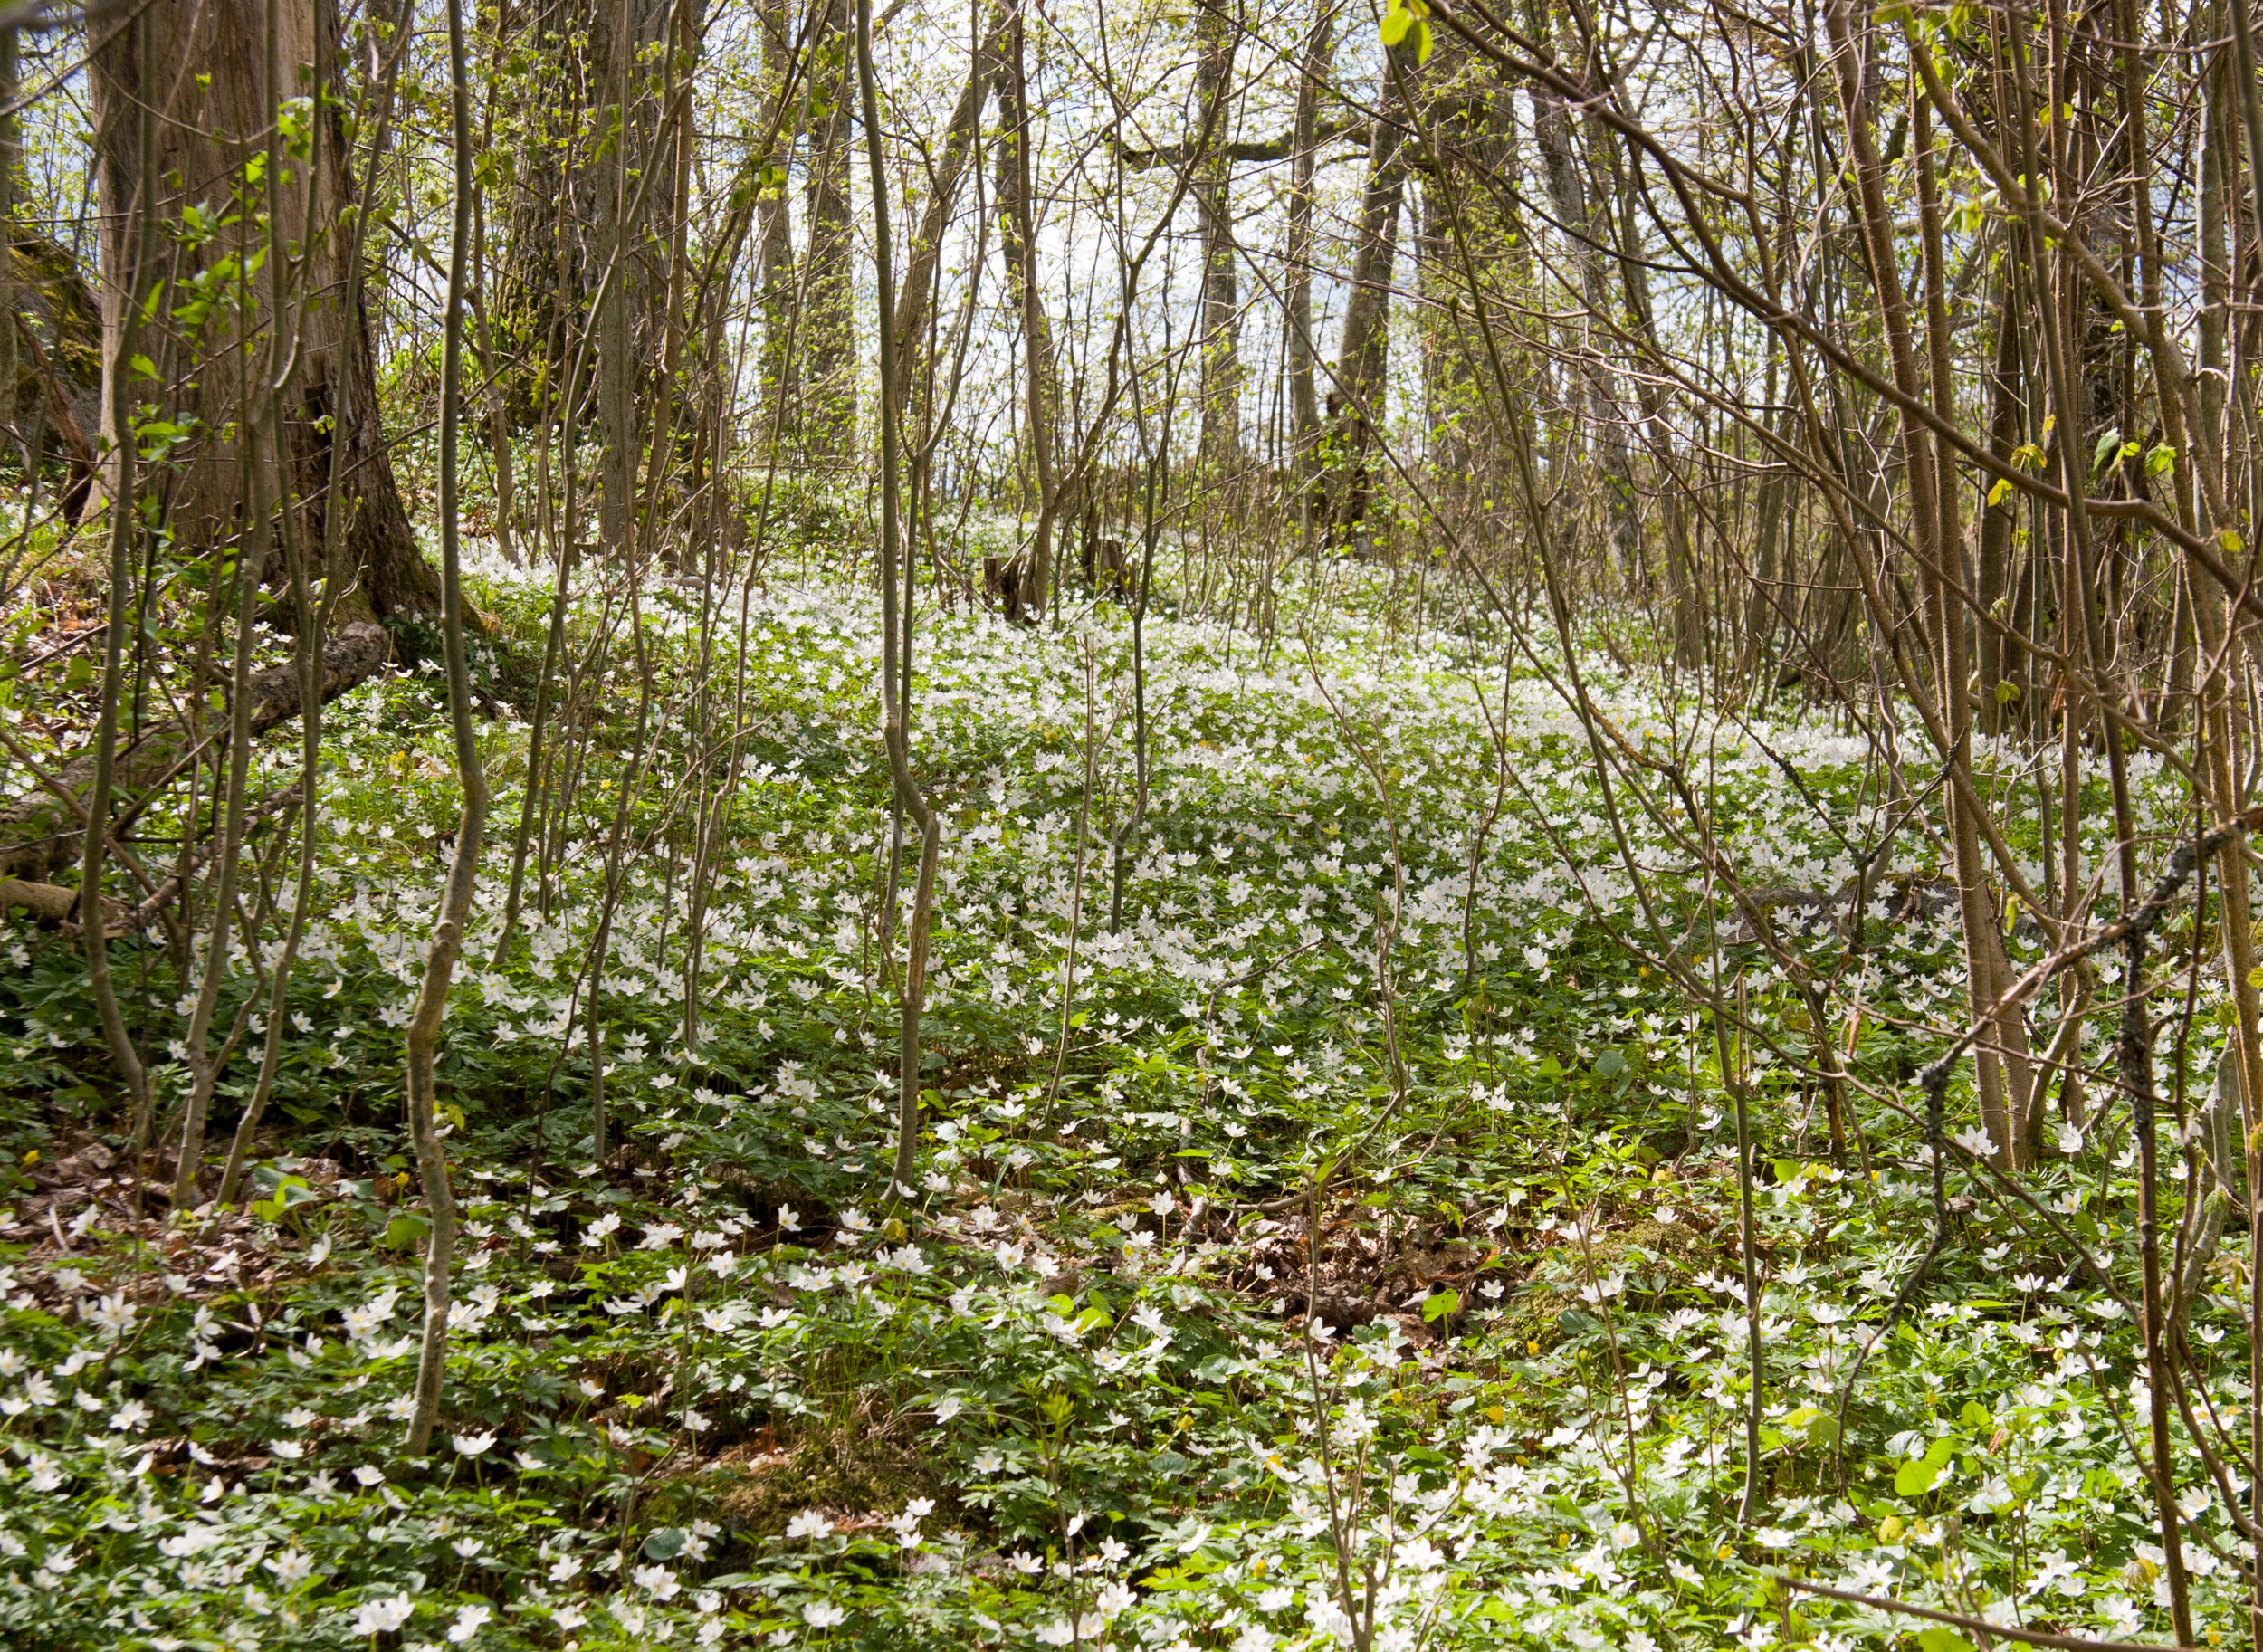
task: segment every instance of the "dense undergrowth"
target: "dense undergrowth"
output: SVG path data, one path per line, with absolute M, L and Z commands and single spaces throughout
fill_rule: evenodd
M 14 1647 L 1888 1647 L 1926 1625 L 1798 1594 L 1784 1577 L 2114 1638 L 2164 1635 L 2156 1523 L 2129 1443 L 2147 1414 L 2128 1313 L 2080 1268 L 2076 1240 L 2134 1278 L 2130 1150 L 2112 1118 L 2024 1184 L 2035 1203 L 1978 1197 L 1969 1154 L 1951 1167 L 1954 1243 L 1840 1405 L 1854 1361 L 1933 1232 L 1912 1074 L 1962 1017 L 1953 916 L 1927 919 L 1925 840 L 1910 830 L 1867 923 L 1801 931 L 1797 945 L 1861 979 L 1860 1023 L 1830 1030 L 1866 1090 L 1834 1155 L 1819 1093 L 1796 1073 L 1806 1014 L 1657 827 L 1598 788 L 1585 733 L 1539 675 L 1501 676 L 1500 645 L 1378 645 L 1366 620 L 1314 607 L 1279 640 L 1160 616 L 1147 625 L 1152 795 L 1112 879 L 1132 790 L 1130 626 L 1106 606 L 1035 633 L 944 615 L 922 630 L 917 761 L 945 820 L 917 1199 L 888 1201 L 895 962 L 877 948 L 889 817 L 871 702 L 879 645 L 866 595 L 820 584 L 756 590 L 743 663 L 745 753 L 685 1023 L 687 878 L 699 594 L 645 595 L 652 706 L 621 639 L 559 840 L 561 873 L 496 956 L 544 594 L 498 576 L 481 588 L 497 829 L 447 1029 L 441 1086 L 466 1228 L 439 1450 L 406 1460 L 423 1234 L 400 1117 L 401 1035 L 456 810 L 439 677 L 410 670 L 330 708 L 322 862 L 249 1209 L 132 1219 L 119 1109 L 73 948 L 19 929 L 0 977 L 0 1094 L 10 1166 L 0 1351 L 0 1637 Z M 1832 891 L 1903 806 L 1855 741 L 1813 728 L 1722 723 L 1695 740 L 1715 824 L 1752 883 Z M 1615 836 L 1672 897 L 1667 941 L 1733 979 L 1781 1044 L 1733 1048 L 1623 941 L 1651 945 Z M 1742 1522 L 1749 1370 L 1725 1058 L 1753 1094 L 1765 1398 L 1754 1506 Z M 2244 1554 L 2191 1455 L 2182 1464 L 2201 1621 L 2238 1640 Z M 2190 1320 L 2222 1418 L 2243 1411 L 2247 1283 L 2229 1241 Z M 121 941 L 115 967 L 144 1046 L 161 1051 L 186 1025 L 163 945 Z M 1657 736 L 1678 709 L 1606 674 L 1594 692 L 1631 741 Z M 2204 981 L 2194 1032 L 2163 1049 L 2181 1096 L 2220 1045 Z M 587 960 L 617 818 L 626 869 L 591 1011 Z M 591 1148 L 591 1023 L 601 1028 L 611 1151 Z M 740 693 L 733 597 L 705 692 Z M 248 1093 L 262 1027 L 254 1008 L 221 1103 Z

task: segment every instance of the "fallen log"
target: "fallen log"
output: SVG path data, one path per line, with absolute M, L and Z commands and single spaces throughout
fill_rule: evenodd
M 106 895 L 102 901 L 106 937 L 115 939 L 148 929 L 174 902 L 204 864 L 210 852 L 213 824 L 206 822 L 204 842 L 186 849 L 181 864 L 161 880 L 149 886 L 147 896 L 136 906 Z M 0 878 L 0 918 L 20 909 L 42 926 L 59 928 L 65 936 L 75 940 L 81 936 L 79 890 L 14 878 Z M 294 784 L 271 793 L 246 810 L 246 826 L 278 812 L 296 808 L 301 788 Z
M 82 799 L 93 784 L 95 759 L 89 750 L 75 757 L 55 775 L 53 788 L 39 786 L 0 807 L 0 877 L 37 884 L 81 856 Z M 124 804 L 115 819 L 129 820 L 149 805 L 194 759 L 225 749 L 230 721 L 224 713 L 211 719 L 200 740 L 185 721 L 176 720 L 148 731 L 117 753 L 112 785 Z M 376 624 L 358 621 L 343 628 L 324 645 L 320 692 L 325 704 L 372 676 L 385 663 L 390 651 L 387 635 Z M 297 716 L 301 710 L 298 668 L 287 663 L 256 673 L 250 682 L 252 734 L 257 738 Z M 55 794 L 66 792 L 77 807 Z
M 79 890 L 14 878 L 0 878 L 0 915 L 22 910 L 36 922 L 50 925 L 74 925 L 80 911 Z M 121 902 L 106 896 L 103 902 L 107 927 L 113 937 L 127 931 L 132 912 Z

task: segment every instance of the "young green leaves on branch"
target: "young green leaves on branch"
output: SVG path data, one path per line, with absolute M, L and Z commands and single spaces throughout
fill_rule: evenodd
M 1392 0 L 1380 24 L 1380 32 L 1382 43 L 1388 48 L 1398 49 L 1409 41 L 1417 64 L 1427 63 L 1432 49 L 1432 37 L 1428 20 L 1429 9 L 1424 0 Z

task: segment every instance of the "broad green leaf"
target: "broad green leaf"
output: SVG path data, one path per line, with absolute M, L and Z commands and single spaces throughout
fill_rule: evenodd
M 1895 1488 L 1897 1494 L 1905 1497 L 1919 1496 L 1931 1490 L 1945 1469 L 1955 1449 L 1955 1442 L 1953 1437 L 1943 1437 L 1933 1441 L 1922 1457 L 1904 1462 L 1895 1473 Z
M 1938 1477 L 1939 1469 L 1920 1459 L 1904 1462 L 1895 1472 L 1895 1489 L 1897 1494 L 1904 1497 L 1916 1497 L 1929 1491 Z

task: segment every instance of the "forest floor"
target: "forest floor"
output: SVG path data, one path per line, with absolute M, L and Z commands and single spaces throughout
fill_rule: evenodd
M 324 855 L 249 1209 L 133 1218 L 120 1117 L 77 952 L 50 934 L 10 933 L 0 1014 L 0 1638 L 14 1647 L 1652 1647 L 1970 1645 L 1960 1630 L 1798 1592 L 1800 1581 L 2106 1638 L 2166 1638 L 2158 1520 L 2127 1445 L 2147 1415 L 2128 1311 L 2079 1271 L 2073 1235 L 2130 1271 L 2129 1152 L 2114 1126 L 2021 1181 L 2035 1203 L 1974 1198 L 1969 1156 L 1952 1167 L 1953 1245 L 1845 1392 L 1934 1221 L 1912 1074 L 1963 1014 L 1953 916 L 1929 918 L 1916 836 L 1868 921 L 1800 931 L 1795 944 L 1859 979 L 1860 1023 L 1831 1030 L 1863 1091 L 1835 1155 L 1823 1097 L 1783 1058 L 1817 1030 L 1757 950 L 1704 926 L 1705 894 L 1659 825 L 1599 788 L 1586 735 L 1543 678 L 1455 645 L 1386 644 L 1354 604 L 1276 642 L 1160 615 L 1147 625 L 1151 796 L 1113 876 L 1134 783 L 1130 625 L 1105 606 L 1036 633 L 945 615 L 921 633 L 916 768 L 944 817 L 916 1200 L 891 1203 L 894 974 L 874 942 L 889 815 L 873 708 L 878 641 L 866 595 L 820 585 L 756 591 L 742 662 L 747 750 L 701 948 L 694 1048 L 684 1042 L 691 727 L 725 728 L 740 685 L 735 600 L 704 641 L 696 592 L 645 599 L 651 701 L 618 635 L 571 805 L 550 822 L 559 879 L 496 957 L 544 620 L 540 588 L 497 578 L 476 593 L 498 627 L 481 657 L 497 806 L 440 1074 L 464 1228 L 439 1448 L 419 1462 L 401 1448 L 418 1337 L 422 1225 L 400 1118 L 401 1037 L 456 808 L 440 677 L 414 670 L 367 684 L 331 708 Z M 1752 883 L 1829 892 L 1895 809 L 1856 742 L 1818 727 L 1708 724 L 1603 673 L 1590 690 L 1628 740 L 1684 737 L 1724 842 Z M 1743 988 L 1776 1047 L 1719 1039 L 1639 950 L 1655 945 L 1618 842 L 1668 898 L 1664 937 Z M 2186 1556 L 2210 1640 L 2241 1639 L 2241 1546 L 2189 1456 Z M 1727 1060 L 1752 1094 L 1763 1405 L 1747 1511 L 1749 1344 Z M 2191 1317 L 2221 1416 L 2245 1408 L 2246 1294 L 2230 1240 Z M 625 872 L 597 988 L 612 1138 L 592 1151 L 587 964 L 617 819 Z M 117 969 L 148 1049 L 186 1027 L 163 949 L 123 942 Z M 255 1011 L 223 1091 L 218 1152 L 258 1061 Z

